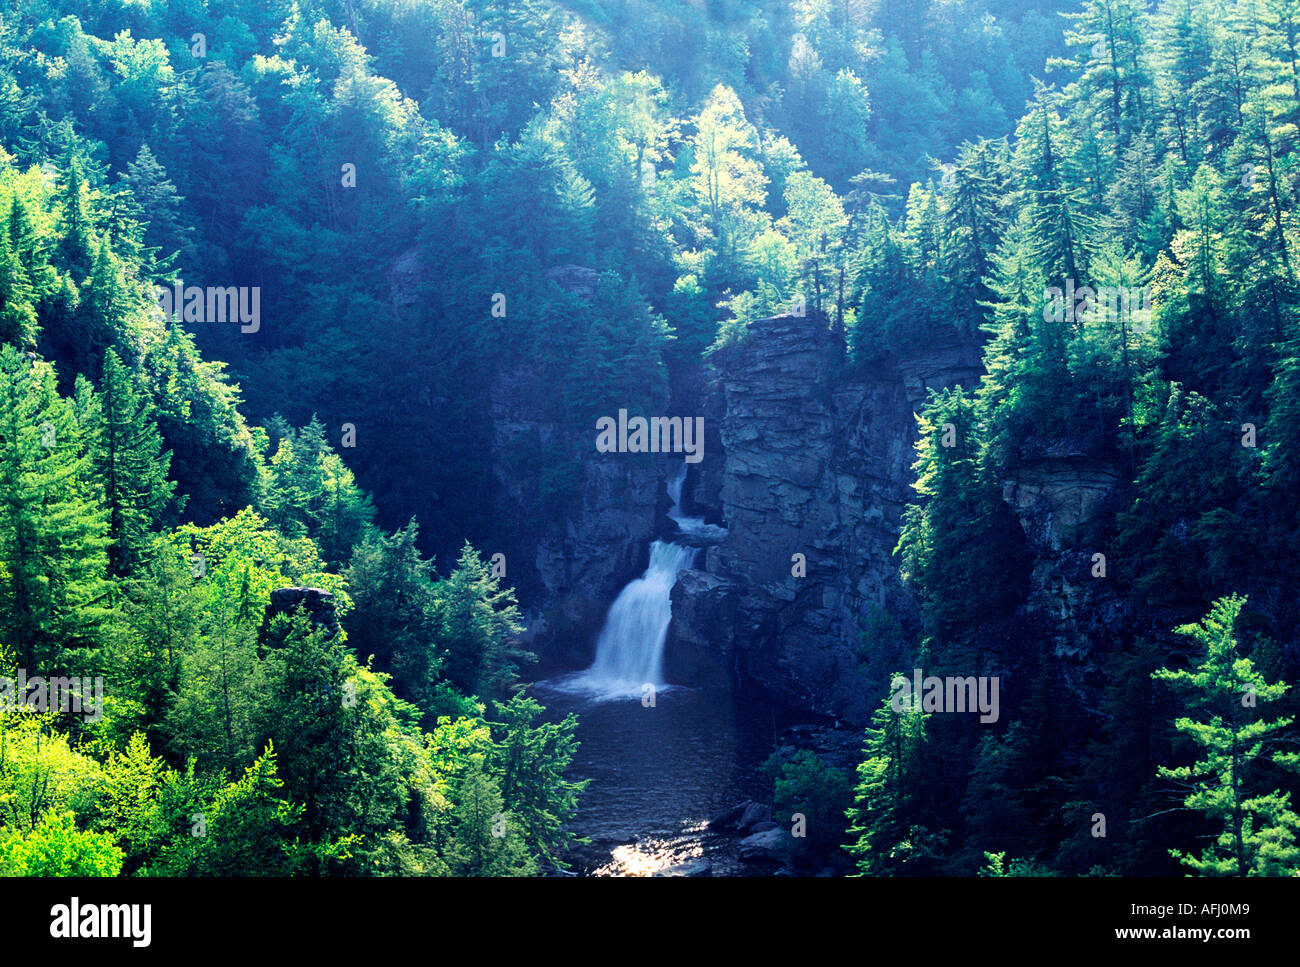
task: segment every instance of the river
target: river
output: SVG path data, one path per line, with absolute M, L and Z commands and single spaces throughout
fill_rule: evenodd
M 652 875 L 684 864 L 708 860 L 712 875 L 753 875 L 759 871 L 738 861 L 734 838 L 706 831 L 706 820 L 746 798 L 770 799 L 770 783 L 764 780 L 759 768 L 773 747 L 775 730 L 782 724 L 764 707 L 736 699 L 724 689 L 669 688 L 657 690 L 654 707 L 643 706 L 640 695 L 619 700 L 594 700 L 538 682 L 535 692 L 553 721 L 572 711 L 578 715 L 581 746 L 570 769 L 571 775 L 591 780 L 581 799 L 573 827 L 593 842 L 574 851 L 574 871 L 591 875 Z
M 770 800 L 770 784 L 761 776 L 760 765 L 773 749 L 778 721 L 766 707 L 734 697 L 730 690 L 679 687 L 663 681 L 664 648 L 671 616 L 670 592 L 679 572 L 695 563 L 698 548 L 657 539 L 651 544 L 647 571 L 624 588 L 611 605 L 596 644 L 595 658 L 589 668 L 535 685 L 536 695 L 556 721 L 570 711 L 578 714 L 580 747 L 571 771 L 590 780 L 573 825 L 592 842 L 577 852 L 575 868 L 590 875 L 650 875 L 690 865 L 698 872 L 706 865 L 714 876 L 752 873 L 736 857 L 734 839 L 707 831 L 706 820 L 748 797 Z M 706 541 L 721 541 L 726 531 L 680 512 L 686 469 L 685 463 L 667 484 L 672 506 L 668 513 L 681 532 Z

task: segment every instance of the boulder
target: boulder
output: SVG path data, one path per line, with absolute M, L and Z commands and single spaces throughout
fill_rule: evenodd
M 787 834 L 782 828 L 772 828 L 748 836 L 740 841 L 738 845 L 739 858 L 743 862 L 751 863 L 770 862 L 779 862 L 781 858 L 780 852 L 787 838 Z
M 758 832 L 760 826 L 768 830 L 776 825 L 772 822 L 772 806 L 751 801 L 742 813 L 737 821 L 738 830 L 744 833 Z
M 738 828 L 738 822 L 745 812 L 747 808 L 756 805 L 752 800 L 745 800 L 711 819 L 707 822 L 707 828 L 720 832 L 735 832 Z
M 689 877 L 712 876 L 712 862 L 706 858 L 699 858 L 689 861 L 675 864 L 657 871 L 652 875 L 658 877 Z

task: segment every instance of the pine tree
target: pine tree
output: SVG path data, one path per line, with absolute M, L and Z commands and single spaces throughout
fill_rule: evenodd
M 428 708 L 425 698 L 439 675 L 442 659 L 436 649 L 438 594 L 434 561 L 422 559 L 418 547 L 418 526 L 414 520 L 389 536 L 372 529 L 355 550 L 344 573 L 355 607 L 344 620 L 350 643 L 360 661 L 373 658 L 381 670 L 394 674 L 394 688 L 402 697 Z
M 0 639 L 16 645 L 28 669 L 59 661 L 67 649 L 94 643 L 105 613 L 106 581 L 107 516 L 93 488 L 90 463 L 70 404 L 56 393 L 54 368 L 7 345 L 0 348 L 0 504 L 0 563 L 5 571 L 0 586 Z
M 871 727 L 867 729 L 863 760 L 858 767 L 853 806 L 845 813 L 850 821 L 848 850 L 855 858 L 861 875 L 901 874 L 933 875 L 946 838 L 945 832 L 933 830 L 920 823 L 921 757 L 927 741 L 926 718 L 919 701 L 910 701 L 901 712 L 891 707 L 891 699 L 886 699 L 873 715 Z
M 1290 686 L 1283 682 L 1267 683 L 1250 660 L 1239 652 L 1237 627 L 1246 598 L 1234 595 L 1217 600 L 1203 621 L 1175 629 L 1205 649 L 1202 661 L 1190 670 L 1161 668 L 1152 677 L 1165 682 L 1185 696 L 1190 714 L 1176 718 L 1174 726 L 1201 748 L 1201 756 L 1190 765 L 1158 768 L 1158 773 L 1187 790 L 1184 806 L 1204 813 L 1222 828 L 1198 857 L 1173 848 L 1169 853 L 1191 868 L 1204 875 L 1296 875 L 1300 870 L 1300 846 L 1296 841 L 1300 817 L 1290 808 L 1290 792 L 1258 793 L 1260 764 L 1296 768 L 1300 763 L 1298 754 L 1274 751 L 1280 732 L 1293 724 L 1291 717 L 1266 721 L 1255 711 L 1257 704 L 1281 697 Z
M 172 453 L 164 450 L 150 398 L 136 384 L 137 380 L 111 349 L 105 353 L 99 394 L 94 394 L 87 383 L 78 383 L 78 400 L 84 401 L 78 419 L 88 442 L 94 472 L 102 486 L 112 543 L 109 552 L 110 573 L 124 575 L 139 565 L 151 530 L 163 523 L 173 500 L 176 483 L 168 479 Z
M 468 693 L 489 697 L 506 697 L 517 680 L 521 665 L 534 661 L 535 656 L 520 646 L 516 636 L 522 628 L 513 588 L 502 587 L 502 580 L 467 541 L 451 575 L 437 585 L 438 601 L 438 646 L 444 658 L 443 669 L 448 680 Z
M 517 694 L 506 703 L 496 703 L 496 714 L 502 721 L 492 725 L 500 734 L 489 760 L 491 766 L 500 776 L 500 792 L 532 853 L 544 862 L 563 868 L 563 852 L 581 840 L 569 825 L 577 809 L 578 797 L 589 780 L 569 781 L 563 776 L 579 746 L 574 734 L 579 721 L 572 713 L 559 723 L 547 722 L 535 726 L 532 722 L 545 710 L 533 698 Z
M 58 249 L 64 268 L 78 285 L 89 275 L 93 264 L 97 247 L 95 239 L 96 234 L 90 206 L 89 193 L 80 163 L 74 160 L 69 164 L 59 197 L 61 219 Z
M 496 780 L 485 771 L 482 763 L 477 761 L 460 783 L 452 813 L 452 827 L 445 856 L 454 876 L 529 876 L 536 872 L 535 863 L 529 855 L 516 818 L 507 812 Z
M 992 293 L 987 284 L 999 238 L 1001 218 L 997 209 L 999 195 L 1003 187 L 993 145 L 987 141 L 974 145 L 965 145 L 952 172 L 952 182 L 946 202 L 944 216 L 942 264 L 946 283 L 956 302 L 955 308 L 960 326 L 968 335 L 975 336 L 985 322 L 985 304 L 991 301 Z
M 14 249 L 11 238 L 11 227 L 4 223 L 0 228 L 0 341 L 15 345 L 24 350 L 32 349 L 36 346 L 37 320 L 33 303 L 34 295 L 30 279 L 19 255 Z
M 287 536 L 308 535 L 316 541 L 326 562 L 336 566 L 343 565 L 373 522 L 375 510 L 369 496 L 357 486 L 353 473 L 326 442 L 322 424 L 314 417 L 307 425 L 296 431 L 280 420 L 272 420 L 271 430 L 280 438 L 277 450 L 271 459 L 263 504 L 269 521 Z
M 1080 287 L 1086 277 L 1091 259 L 1091 236 L 1095 223 L 1068 163 L 1061 151 L 1060 122 L 1046 92 L 1040 92 L 1036 110 L 1022 123 L 1020 146 L 1019 175 L 1025 191 L 1025 207 L 1029 237 L 1039 265 L 1051 284 L 1063 287 L 1070 278 Z
M 123 180 L 127 183 L 147 222 L 143 243 L 163 254 L 162 264 L 178 254 L 188 259 L 194 254 L 193 228 L 187 225 L 181 215 L 182 198 L 148 144 L 142 144 L 135 158 L 127 167 Z
M 898 546 L 902 559 L 900 571 L 921 600 L 929 631 L 944 643 L 959 640 L 972 628 L 1014 606 L 1022 594 L 1020 530 L 1011 520 L 992 471 L 971 398 L 959 387 L 932 396 L 923 413 L 917 417 L 919 426 L 914 488 L 919 500 L 905 508 Z

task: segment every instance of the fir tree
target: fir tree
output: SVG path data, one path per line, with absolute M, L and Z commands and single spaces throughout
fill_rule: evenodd
M 0 494 L 0 563 L 5 571 L 0 586 L 0 639 L 18 646 L 25 666 L 31 668 L 62 660 L 67 649 L 92 644 L 105 611 L 108 588 L 106 581 L 107 515 L 92 484 L 90 462 L 70 404 L 56 393 L 54 368 L 8 345 L 0 348 Z
M 1234 595 L 1217 600 L 1203 621 L 1175 629 L 1205 649 L 1201 661 L 1193 669 L 1158 669 L 1152 676 L 1184 694 L 1190 714 L 1175 719 L 1174 726 L 1201 748 L 1200 757 L 1190 765 L 1159 767 L 1158 773 L 1188 791 L 1183 805 L 1202 812 L 1221 827 L 1212 844 L 1197 856 L 1172 848 L 1170 854 L 1203 875 L 1295 875 L 1300 869 L 1300 846 L 1296 841 L 1300 818 L 1290 807 L 1290 792 L 1258 792 L 1260 763 L 1295 769 L 1300 763 L 1300 755 L 1274 750 L 1280 733 L 1291 725 L 1292 718 L 1265 719 L 1256 711 L 1257 703 L 1279 699 L 1290 687 L 1283 682 L 1267 683 L 1255 669 L 1253 661 L 1239 652 L 1236 627 L 1247 599 Z
M 140 562 L 151 531 L 164 522 L 173 501 L 176 484 L 168 478 L 172 453 L 164 450 L 150 398 L 136 384 L 136 378 L 111 349 L 105 355 L 98 395 L 85 383 L 78 384 L 78 399 L 82 406 L 78 417 L 89 446 L 93 470 L 103 489 L 104 502 L 108 510 L 110 571 L 118 576 L 134 569 Z

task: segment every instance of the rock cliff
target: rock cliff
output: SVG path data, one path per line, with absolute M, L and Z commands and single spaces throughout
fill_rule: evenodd
M 978 351 L 957 343 L 933 346 L 925 355 L 896 361 L 859 377 L 844 374 L 844 344 L 819 315 L 781 315 L 751 323 L 744 339 L 714 355 L 717 418 L 724 454 L 699 475 L 695 502 L 717 507 L 729 530 L 724 543 L 706 554 L 700 575 L 683 573 L 673 593 L 674 622 L 669 643 L 670 667 L 728 667 L 781 702 L 858 724 L 869 719 L 870 688 L 863 679 L 862 656 L 872 643 L 864 639 L 873 607 L 909 622 L 916 609 L 900 585 L 893 555 L 902 510 L 909 498 L 916 411 L 928 390 L 979 378 Z
M 705 460 L 690 467 L 683 495 L 684 511 L 728 528 L 722 544 L 705 548 L 673 587 L 666 669 L 670 681 L 691 684 L 731 682 L 735 688 L 857 727 L 868 721 L 892 658 L 881 656 L 880 615 L 897 628 L 898 639 L 915 642 L 921 632 L 915 604 L 900 582 L 895 555 L 903 509 L 911 501 L 917 413 L 930 390 L 977 383 L 981 373 L 979 347 L 959 340 L 935 341 L 914 354 L 882 360 L 866 371 L 846 368 L 844 343 L 818 314 L 777 316 L 752 322 L 742 340 L 717 352 L 706 370 L 680 374 L 674 384 L 674 413 L 705 416 Z M 528 417 L 523 374 L 498 383 L 494 416 L 499 450 L 517 452 L 521 436 L 540 444 L 579 447 L 580 501 L 559 530 L 517 528 L 520 567 L 509 575 L 526 604 L 532 643 L 558 667 L 583 665 L 611 600 L 646 567 L 649 539 L 667 533 L 665 480 L 680 465 L 674 457 L 586 452 L 588 440 L 564 437 L 562 429 Z M 1034 561 L 1023 616 L 1071 666 L 1065 678 L 1083 689 L 1097 643 L 1126 618 L 1112 581 L 1093 577 L 1097 518 L 1103 518 L 1120 472 L 1100 457 L 1064 451 L 1027 454 L 1003 485 L 1003 497 L 1022 525 Z M 531 482 L 498 474 L 498 504 L 526 513 Z

